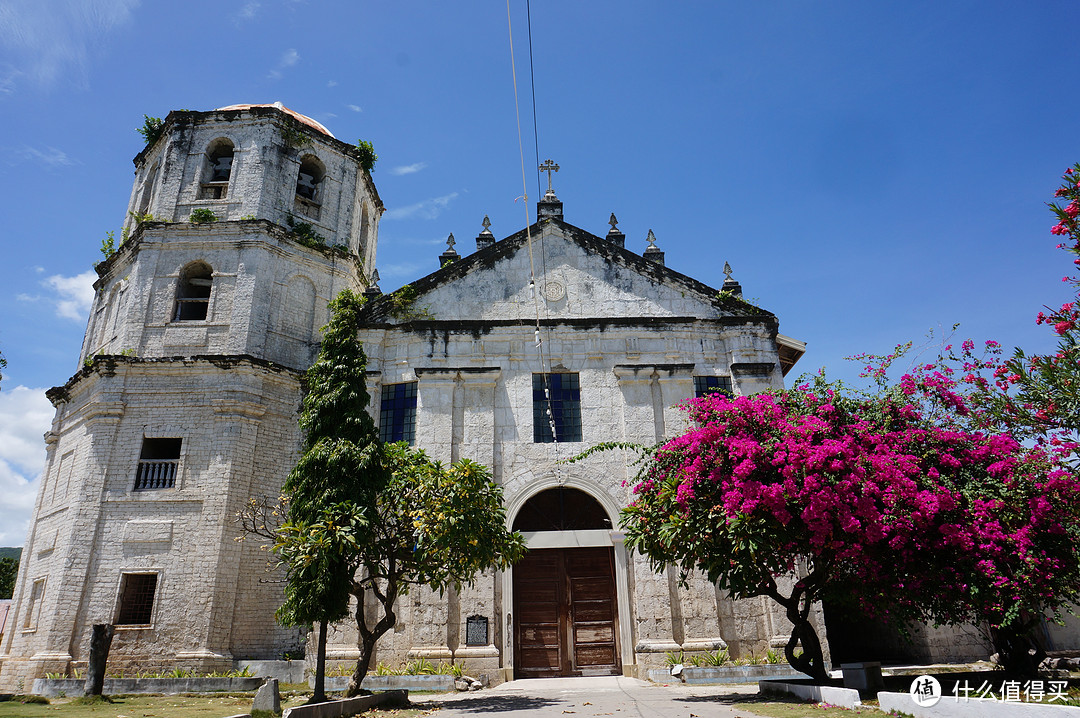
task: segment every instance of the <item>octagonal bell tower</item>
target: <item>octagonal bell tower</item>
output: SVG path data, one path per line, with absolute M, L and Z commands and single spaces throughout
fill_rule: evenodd
M 85 664 L 92 624 L 116 624 L 110 666 L 135 670 L 181 667 L 204 671 L 232 668 L 236 659 L 275 659 L 303 642 L 299 631 L 276 626 L 273 613 L 281 600 L 281 585 L 266 574 L 266 554 L 254 543 L 237 541 L 236 512 L 252 499 L 275 498 L 297 455 L 301 373 L 315 356 L 329 301 L 344 287 L 362 291 L 374 266 L 381 201 L 356 147 L 339 141 L 320 123 L 277 104 L 237 105 L 206 112 L 174 111 L 135 161 L 135 179 L 119 248 L 97 267 L 96 293 L 75 376 L 48 393 L 57 410 L 47 441 L 48 454 L 6 631 L 0 644 L 0 693 L 48 672 L 70 672 Z

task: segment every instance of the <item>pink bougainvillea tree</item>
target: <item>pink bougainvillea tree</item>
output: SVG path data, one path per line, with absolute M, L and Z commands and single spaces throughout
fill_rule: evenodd
M 980 620 L 1011 628 L 1024 612 L 1060 606 L 1062 580 L 1080 578 L 1076 559 L 1079 485 L 1069 473 L 1055 469 L 1045 453 L 1027 449 L 1007 435 L 981 433 L 927 420 L 901 390 L 870 396 L 856 396 L 819 377 L 789 391 L 734 398 L 715 396 L 688 402 L 687 409 L 698 426 L 659 447 L 640 474 L 634 499 L 622 516 L 628 543 L 658 567 L 669 564 L 705 572 L 734 598 L 766 595 L 781 604 L 794 628 L 784 653 L 793 666 L 819 679 L 827 676 L 821 644 L 809 618 L 813 602 L 833 596 L 854 600 L 872 615 L 954 622 Z

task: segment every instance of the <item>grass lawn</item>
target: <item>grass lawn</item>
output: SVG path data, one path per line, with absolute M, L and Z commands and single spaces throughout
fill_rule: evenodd
M 773 697 L 770 701 L 759 700 L 734 703 L 733 707 L 755 715 L 771 718 L 852 718 L 856 716 L 863 716 L 867 718 L 884 718 L 893 714 L 882 711 L 876 707 L 864 706 L 851 709 L 832 706 L 826 707 L 813 703 L 793 700 L 787 701 Z
M 250 710 L 253 694 L 230 694 L 224 695 L 123 696 L 111 698 L 112 702 L 84 705 L 75 700 L 62 698 L 52 699 L 49 704 L 26 704 L 16 701 L 0 701 L 0 718 L 218 718 L 245 713 Z M 362 714 L 370 718 L 418 718 L 432 714 L 436 710 L 428 709 L 402 708 L 369 711 Z M 303 704 L 309 696 L 301 695 L 281 699 L 283 709 Z
M 249 712 L 254 694 L 231 694 L 227 695 L 183 696 L 131 696 L 113 697 L 111 703 L 104 702 L 90 705 L 81 705 L 71 699 L 53 698 L 49 704 L 24 704 L 17 701 L 0 702 L 0 718 L 219 718 Z M 294 697 L 282 702 L 283 708 L 302 704 L 307 697 Z

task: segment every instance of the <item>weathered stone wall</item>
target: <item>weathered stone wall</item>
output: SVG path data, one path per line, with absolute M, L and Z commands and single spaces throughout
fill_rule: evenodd
M 151 624 L 116 628 L 109 665 L 147 669 L 183 666 L 203 670 L 230 668 L 234 658 L 279 658 L 283 648 L 301 642 L 298 632 L 275 625 L 272 608 L 280 601 L 280 585 L 264 582 L 281 576 L 266 573 L 267 554 L 255 543 L 234 541 L 240 532 L 233 517 L 250 496 L 276 497 L 288 469 L 295 461 L 299 437 L 294 415 L 301 395 L 296 372 L 246 359 L 221 364 L 212 360 L 150 361 L 122 358 L 109 367 L 100 362 L 71 383 L 67 400 L 58 405 L 54 454 L 74 462 L 52 460 L 45 470 L 39 503 L 27 542 L 15 602 L 16 629 L 6 633 L 0 681 L 3 685 L 47 671 L 62 671 L 85 660 L 91 625 L 116 620 L 121 577 L 126 571 L 158 574 Z M 183 438 L 175 488 L 134 491 L 136 464 L 146 436 Z M 27 625 L 33 581 L 45 579 L 41 607 Z

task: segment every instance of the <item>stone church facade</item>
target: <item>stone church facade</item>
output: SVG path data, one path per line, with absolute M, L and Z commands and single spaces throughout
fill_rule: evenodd
M 369 294 L 360 337 L 368 354 L 372 408 L 386 440 L 408 440 L 443 462 L 466 458 L 488 465 L 504 493 L 510 525 L 525 534 L 531 552 L 508 571 L 487 573 L 459 592 L 416 591 L 400 599 L 398 624 L 379 644 L 377 660 L 392 664 L 412 656 L 459 660 L 494 677 L 621 673 L 639 675 L 664 664 L 666 652 L 729 648 L 733 655 L 761 654 L 786 639 L 788 623 L 766 599 L 732 602 L 699 575 L 682 587 L 674 573 L 655 574 L 641 557 L 626 552 L 617 513 L 628 501 L 632 456 L 613 450 L 570 465 L 561 461 L 600 441 L 653 443 L 685 427 L 676 403 L 709 390 L 746 394 L 779 386 L 805 347 L 779 333 L 777 317 L 746 302 L 732 280 L 722 293 L 664 265 L 663 253 L 652 244 L 642 255 L 629 251 L 613 217 L 606 235 L 594 235 L 565 221 L 562 202 L 550 191 L 538 204 L 538 222 L 500 241 L 485 227 L 467 256 L 449 246 L 439 270 L 412 283 L 410 295 L 381 295 L 373 278 L 381 200 L 356 148 L 337 140 L 321 124 L 277 104 L 170 113 L 160 137 L 135 158 L 136 171 L 124 242 L 99 268 L 96 294 L 76 375 L 48 393 L 57 411 L 47 439 L 47 458 L 0 656 L 0 690 L 85 665 L 92 624 L 117 624 L 110 662 L 133 669 L 224 670 L 245 659 L 277 659 L 303 645 L 305 635 L 274 623 L 282 588 L 256 543 L 237 541 L 236 513 L 252 498 L 275 497 L 297 457 L 300 377 L 315 355 L 329 300 L 346 287 Z M 331 633 L 329 651 L 334 660 L 356 657 L 355 631 L 345 622 Z

